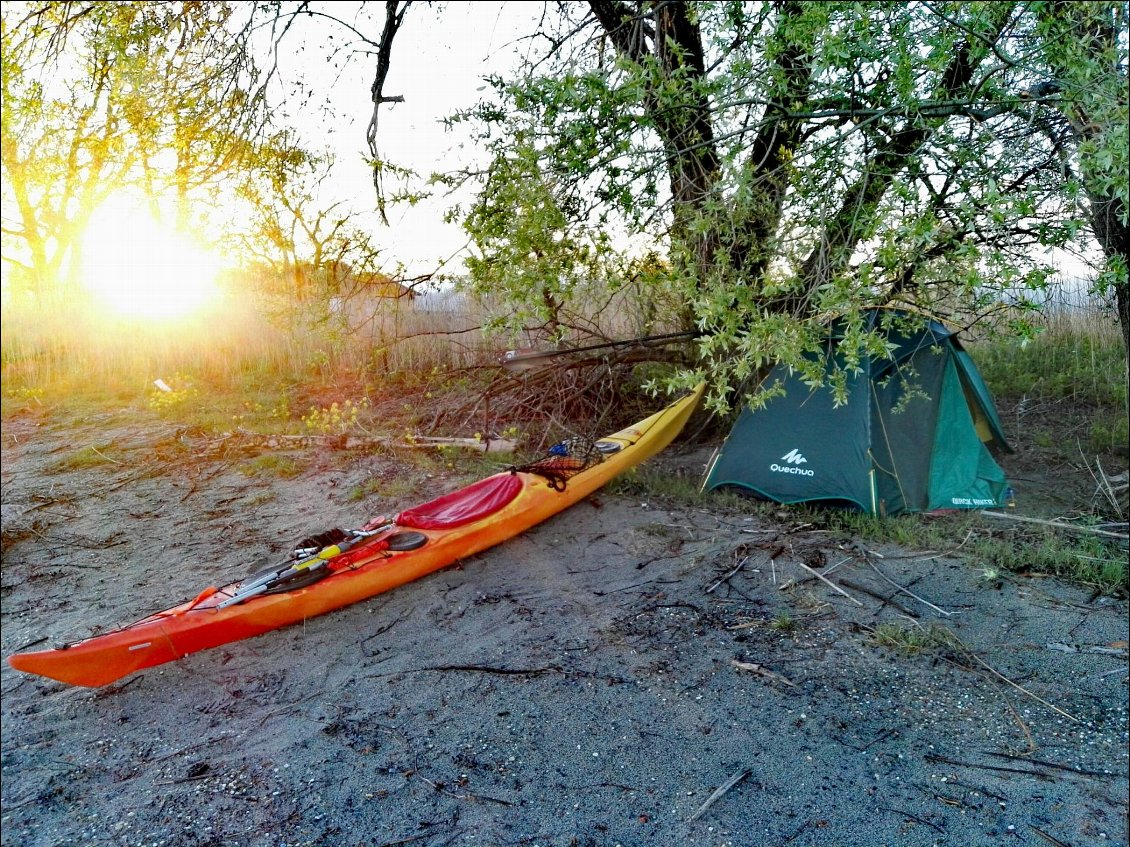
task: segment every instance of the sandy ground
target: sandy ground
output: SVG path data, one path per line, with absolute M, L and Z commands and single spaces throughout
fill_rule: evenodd
M 2 668 L 2 845 L 51 846 L 542 845 L 1110 845 L 1127 843 L 1127 604 L 1049 579 L 986 579 L 980 570 L 952 555 L 873 546 L 801 526 L 785 511 L 776 522 L 601 493 L 508 543 L 388 594 L 298 626 L 190 657 L 98 690 L 74 688 Z M 70 639 L 130 620 L 250 571 L 254 559 L 278 555 L 309 532 L 360 523 L 458 485 L 453 475 L 417 459 L 308 448 L 294 453 L 303 470 L 293 478 L 251 473 L 248 463 L 267 449 L 210 440 L 160 423 L 140 424 L 123 413 L 73 422 L 29 414 L 4 422 L 2 652 Z M 882 623 L 947 628 L 951 646 L 914 655 L 875 644 L 874 631 Z M 700 473 L 704 457 L 674 448 L 656 460 L 674 472 Z M 362 483 L 373 493 L 358 501 L 349 495 Z

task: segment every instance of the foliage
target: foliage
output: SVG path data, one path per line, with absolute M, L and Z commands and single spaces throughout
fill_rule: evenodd
M 1023 417 L 1028 438 L 1037 443 L 1046 438 L 1051 444 L 1063 436 L 1049 431 L 1054 423 L 1062 434 L 1062 421 L 1068 418 L 1080 419 L 1086 430 L 1074 435 L 1082 447 L 1103 453 L 1125 448 L 1130 439 L 1125 348 L 1110 320 L 1084 310 L 1048 305 L 1031 338 L 1020 341 L 1006 338 L 974 343 L 969 349 L 995 396 L 1012 404 L 1019 419 Z
M 1075 156 L 1065 163 L 1067 194 L 1076 201 L 1103 256 L 1093 290 L 1114 300 L 1122 330 L 1124 348 L 1130 353 L 1130 284 L 1127 279 L 1130 262 L 1130 106 L 1128 102 L 1128 5 L 1124 2 L 1057 3 L 1042 2 L 1033 4 L 1044 59 L 1049 72 L 1044 88 L 1058 92 L 1058 117 L 1070 138 L 1075 142 Z
M 471 288 L 495 299 L 494 327 L 554 342 L 602 332 L 594 313 L 616 311 L 627 291 L 641 307 L 631 323 L 642 332 L 687 328 L 700 333 L 695 356 L 675 377 L 657 376 L 652 383 L 686 387 L 707 376 L 715 410 L 775 389 L 758 381 L 769 365 L 783 360 L 815 383 L 826 378 L 816 359 L 828 319 L 840 317 L 848 328 L 844 369 L 830 378 L 840 400 L 854 359 L 882 342 L 859 328 L 864 307 L 893 303 L 971 321 L 1010 302 L 1029 309 L 1049 281 L 1048 248 L 1103 255 L 1095 286 L 1111 296 L 1130 347 L 1127 283 L 1127 9 L 1125 1 L 948 3 L 696 2 L 593 0 L 556 6 L 542 16 L 524 64 L 514 76 L 489 78 L 485 100 L 451 115 L 449 124 L 473 127 L 490 155 L 485 168 L 469 163 L 431 178 L 432 187 L 476 190 L 474 202 L 450 210 L 472 239 Z M 345 347 L 343 336 L 369 319 L 336 321 L 341 299 L 378 281 L 381 260 L 358 213 L 321 195 L 333 158 L 304 148 L 289 121 L 309 113 L 274 111 L 267 95 L 286 32 L 333 19 L 333 9 L 303 2 L 119 3 L 6 3 L 3 16 L 4 257 L 34 288 L 54 285 L 77 267 L 84 226 L 110 192 L 132 186 L 157 206 L 172 196 L 179 224 L 223 202 L 233 247 L 304 308 L 287 316 L 321 326 L 330 359 Z M 370 9 L 343 26 L 361 53 L 378 55 L 374 109 L 382 103 L 394 35 L 412 22 L 405 2 L 390 2 L 380 39 L 363 34 L 375 21 Z M 378 191 L 385 176 L 410 177 L 409 171 L 376 155 L 376 112 L 367 130 Z M 398 199 L 417 203 L 427 187 L 407 187 Z M 334 61 L 343 48 L 327 41 L 327 57 Z
M 347 398 L 343 403 L 333 402 L 327 407 L 311 407 L 308 412 L 302 419 L 306 429 L 316 434 L 327 435 L 344 435 L 361 428 L 360 422 L 363 411 L 369 408 L 368 398 L 363 398 L 356 402 Z
M 687 387 L 707 373 L 717 409 L 773 362 L 783 361 L 820 380 L 812 361 L 827 317 L 838 314 L 857 327 L 862 307 L 893 302 L 966 319 L 1043 290 L 1051 269 L 1042 258 L 1052 246 L 1083 251 L 1094 242 L 1097 203 L 1125 223 L 1126 163 L 1125 7 L 1122 3 L 1038 4 L 965 2 L 941 7 L 896 3 L 647 3 L 595 2 L 565 5 L 542 22 L 547 52 L 532 56 L 515 79 L 490 78 L 492 98 L 453 116 L 452 122 L 474 124 L 493 155 L 489 168 L 440 176 L 449 187 L 477 181 L 481 194 L 462 220 L 480 253 L 470 264 L 474 285 L 504 294 L 504 313 L 555 327 L 553 316 L 594 274 L 607 274 L 623 241 L 664 246 L 672 264 L 664 285 L 683 307 L 670 318 L 701 330 L 700 362 L 677 382 Z M 1125 294 L 1125 257 L 1108 251 L 1107 269 L 1096 284 Z M 859 332 L 848 337 L 861 349 L 877 341 Z
M 300 303 L 308 311 L 320 306 L 328 311 L 317 315 L 327 319 L 330 300 L 366 293 L 376 286 L 392 282 L 380 272 L 382 260 L 362 215 L 346 200 L 328 201 L 325 190 L 335 168 L 336 161 L 329 151 L 314 153 L 304 148 L 296 131 L 287 129 L 266 135 L 252 146 L 255 167 L 243 171 L 235 189 L 238 206 L 247 213 L 240 222 L 230 221 L 225 239 L 244 259 L 244 265 L 255 270 L 253 286 L 288 303 Z
M 274 126 L 279 118 L 267 96 L 277 65 L 264 61 L 257 31 L 270 4 L 119 2 L 40 2 L 3 4 L 3 256 L 16 286 L 41 299 L 57 288 L 64 298 L 76 297 L 88 227 L 111 197 L 144 202 L 152 218 L 166 221 L 167 227 L 222 247 L 241 266 L 258 268 L 255 291 L 298 300 L 318 319 L 328 320 L 328 302 L 368 288 L 379 272 L 379 256 L 361 216 L 341 200 L 327 200 L 323 188 L 334 166 L 333 156 L 304 149 L 294 128 Z
M 234 20 L 238 7 L 230 3 L 40 3 L 3 4 L 3 64 L 2 161 L 4 180 L 4 260 L 23 272 L 16 277 L 38 291 L 74 279 L 79 267 L 84 229 L 100 205 L 116 192 L 133 187 L 157 210 L 164 199 L 172 198 L 177 226 L 183 229 L 193 222 L 193 204 L 213 198 L 232 169 L 245 163 L 246 141 L 267 120 L 262 90 L 255 87 L 258 74 L 246 42 Z
M 1125 361 L 1120 341 L 1107 334 L 1061 332 L 1053 334 L 1041 334 L 1025 345 L 1003 341 L 990 345 L 974 345 L 973 352 L 980 370 L 996 394 L 1016 398 L 1026 397 L 1034 400 L 1067 399 L 1093 407 L 1125 408 L 1127 400 L 1126 386 L 1123 380 Z

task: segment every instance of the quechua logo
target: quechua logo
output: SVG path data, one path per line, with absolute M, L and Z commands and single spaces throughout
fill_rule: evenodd
M 776 463 L 771 464 L 770 468 L 771 472 L 812 477 L 815 475 L 813 470 L 803 468 L 799 466 L 808 463 L 807 459 L 796 447 L 780 458 L 780 462 L 786 463 L 784 465 Z

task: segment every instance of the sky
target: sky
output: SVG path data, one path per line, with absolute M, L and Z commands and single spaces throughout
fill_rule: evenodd
M 490 73 L 505 74 L 517 66 L 520 55 L 534 44 L 529 38 L 544 8 L 542 2 L 478 0 L 474 2 L 449 2 L 437 8 L 421 4 L 410 7 L 393 46 L 391 70 L 384 89 L 385 96 L 403 96 L 405 102 L 381 105 L 378 146 L 384 158 L 398 165 L 409 166 L 423 175 L 485 160 L 465 135 L 454 135 L 442 126 L 443 117 L 477 102 L 485 94 L 483 78 Z M 303 74 L 316 91 L 328 97 L 336 117 L 322 121 L 303 120 L 298 123 L 313 145 L 327 145 L 336 152 L 337 164 L 331 181 L 335 199 L 347 199 L 358 209 L 369 210 L 374 242 L 388 259 L 385 269 L 391 273 L 400 262 L 407 277 L 431 273 L 441 267 L 444 273 L 458 275 L 463 271 L 458 255 L 466 250 L 466 237 L 457 224 L 443 222 L 444 212 L 456 201 L 441 196 L 413 207 L 389 207 L 387 227 L 377 217 L 365 133 L 372 108 L 370 90 L 376 67 L 376 56 L 355 56 L 340 73 L 325 62 L 327 37 L 333 31 L 339 43 L 347 34 L 341 29 L 308 27 L 307 46 L 290 72 Z M 375 41 L 383 25 L 383 4 L 370 3 L 371 20 L 363 23 L 353 16 L 352 4 L 333 2 L 321 6 L 356 26 Z M 1088 268 L 1074 257 L 1057 251 L 1050 257 L 1066 278 L 1090 276 Z
M 483 96 L 483 77 L 513 68 L 542 6 L 541 2 L 450 2 L 440 11 L 421 5 L 411 7 L 394 42 L 390 74 L 384 88 L 385 96 L 404 96 L 404 102 L 380 106 L 378 148 L 385 159 L 424 174 L 466 164 L 476 156 L 467 137 L 444 130 L 441 119 L 458 109 L 470 106 Z M 335 118 L 296 121 L 309 144 L 332 148 L 337 158 L 329 189 L 336 199 L 347 199 L 356 209 L 376 210 L 365 132 L 372 109 L 370 90 L 375 74 L 376 56 L 357 56 L 340 73 L 323 60 L 329 27 L 310 28 L 303 50 L 291 54 L 292 62 L 281 67 L 285 79 L 300 73 L 317 94 L 328 97 Z M 402 262 L 408 276 L 427 273 L 465 248 L 466 238 L 457 225 L 443 222 L 444 210 L 454 201 L 438 198 L 410 208 L 397 206 L 388 208 L 388 227 L 371 211 L 373 239 L 391 263 Z M 377 19 L 357 27 L 376 41 L 383 23 L 383 4 L 370 4 Z M 344 4 L 332 3 L 324 7 L 351 22 Z M 444 272 L 461 273 L 461 266 L 456 259 Z

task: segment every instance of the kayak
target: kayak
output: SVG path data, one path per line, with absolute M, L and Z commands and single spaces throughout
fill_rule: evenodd
M 177 660 L 194 653 L 268 632 L 371 598 L 494 546 L 542 522 L 598 490 L 616 476 L 661 451 L 679 434 L 702 398 L 704 385 L 644 420 L 598 440 L 572 439 L 555 446 L 540 460 L 496 474 L 398 514 L 394 519 L 376 518 L 354 531 L 335 530 L 303 541 L 292 559 L 221 588 L 208 587 L 193 599 L 114 630 L 50 649 L 17 653 L 6 659 L 13 668 L 73 685 L 95 687 L 107 685 L 137 671 Z

